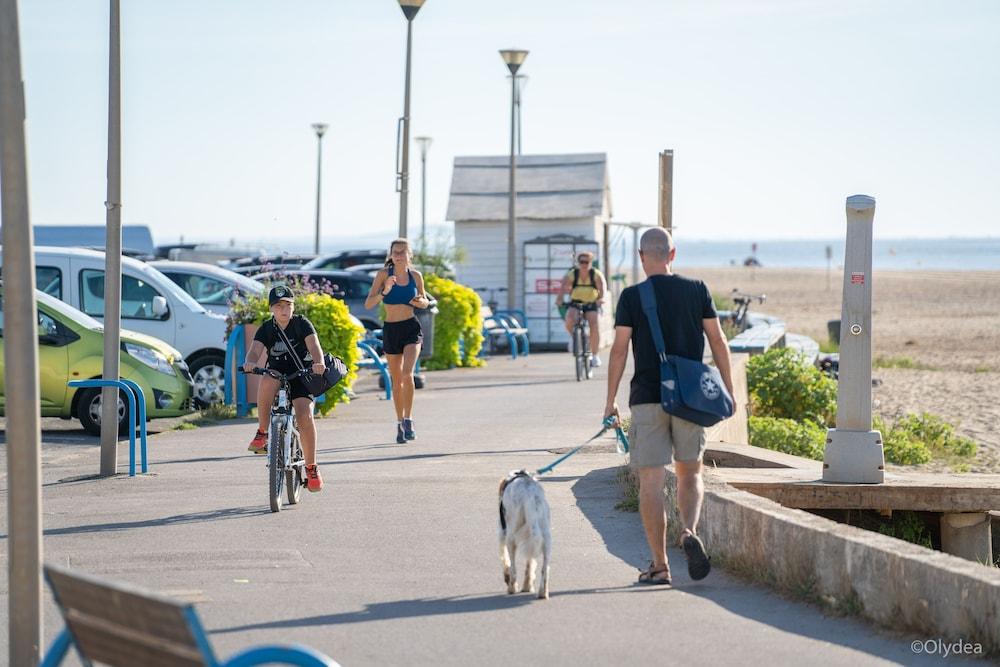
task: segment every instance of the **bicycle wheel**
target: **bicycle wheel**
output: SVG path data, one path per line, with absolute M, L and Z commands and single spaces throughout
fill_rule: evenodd
M 590 351 L 589 336 L 589 328 L 583 328 L 581 337 L 582 339 L 581 343 L 582 348 L 581 356 L 583 360 L 584 378 L 590 380 L 593 376 L 593 369 L 591 365 L 591 361 L 592 355 Z
M 573 332 L 573 351 L 575 363 L 576 380 L 580 381 L 584 378 L 585 372 L 584 365 L 585 361 L 583 353 L 583 336 L 582 327 L 576 326 Z
M 270 441 L 268 447 L 269 491 L 270 508 L 272 512 L 279 512 L 282 508 L 282 493 L 285 476 L 285 471 L 283 449 L 283 440 L 284 434 L 282 429 L 275 428 L 272 424 Z
M 287 501 L 289 505 L 294 505 L 298 503 L 301 496 L 303 467 L 300 465 L 294 465 L 303 461 L 303 456 L 299 439 L 298 434 L 293 432 L 291 447 L 292 457 L 291 465 L 287 466 L 286 473 Z

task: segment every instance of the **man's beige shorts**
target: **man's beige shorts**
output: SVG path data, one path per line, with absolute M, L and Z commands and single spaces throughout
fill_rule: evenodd
M 674 460 L 682 462 L 695 462 L 701 460 L 706 444 L 705 431 L 703 427 L 683 419 L 665 413 L 660 404 L 636 404 L 630 407 L 632 419 L 629 432 L 630 465 L 634 467 L 655 467 L 668 465 Z

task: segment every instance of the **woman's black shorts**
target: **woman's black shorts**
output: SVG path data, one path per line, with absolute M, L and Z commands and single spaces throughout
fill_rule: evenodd
M 384 322 L 383 327 L 383 349 L 386 354 L 402 354 L 406 345 L 421 344 L 423 339 L 421 327 L 417 319 L 414 317 L 409 319 L 397 322 Z

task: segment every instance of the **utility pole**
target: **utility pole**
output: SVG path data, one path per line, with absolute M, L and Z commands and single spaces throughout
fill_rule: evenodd
M 666 149 L 659 154 L 659 226 L 663 227 L 673 235 L 672 214 L 673 157 L 673 149 Z
M 42 553 L 41 508 L 40 411 L 33 236 L 29 214 L 25 135 L 25 104 L 19 44 L 18 4 L 16 0 L 0 0 L 0 198 L 2 205 L 5 327 L 3 332 L 5 387 L 17 389 L 6 394 L 8 472 L 8 662 L 12 665 L 37 665 L 40 659 L 42 635 L 42 590 L 41 573 Z

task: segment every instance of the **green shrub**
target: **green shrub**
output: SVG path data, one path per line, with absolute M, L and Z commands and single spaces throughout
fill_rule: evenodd
M 822 373 L 797 352 L 788 348 L 776 348 L 751 358 L 747 364 L 747 378 L 753 413 L 759 416 L 789 419 L 800 421 L 810 421 L 823 426 L 832 425 L 836 414 L 837 400 L 837 383 Z
M 483 363 L 478 357 L 483 341 L 482 331 L 481 302 L 480 297 L 471 289 L 451 280 L 432 274 L 426 274 L 425 279 L 425 290 L 436 299 L 439 312 L 435 318 L 433 342 L 433 356 L 421 363 L 423 367 L 429 370 L 453 368 L 457 366 L 468 367 L 479 366 Z
M 879 356 L 873 360 L 873 367 L 878 368 L 890 368 L 914 370 L 937 370 L 936 367 L 922 363 L 906 356 L 887 357 Z
M 350 401 L 347 393 L 357 376 L 357 363 L 360 356 L 357 344 L 363 335 L 363 329 L 354 322 L 345 303 L 323 292 L 298 286 L 294 288 L 295 296 L 295 313 L 304 316 L 313 323 L 322 349 L 344 360 L 349 372 L 347 376 L 326 394 L 325 400 L 317 405 L 321 414 L 326 415 L 339 403 Z M 261 324 L 271 317 L 266 294 L 259 296 L 246 296 L 234 303 L 227 318 L 227 332 L 242 324 Z
M 887 521 L 878 527 L 879 533 L 900 539 L 929 549 L 933 548 L 931 537 L 925 522 L 914 512 L 910 511 L 895 513 L 891 520 Z
M 751 416 L 748 421 L 750 445 L 817 460 L 823 460 L 827 429 L 812 421 L 799 422 L 792 419 L 771 417 Z
M 954 461 L 975 457 L 977 445 L 972 439 L 956 434 L 953 425 L 930 413 L 923 412 L 919 414 L 907 414 L 889 425 L 877 415 L 873 420 L 874 428 L 882 433 L 886 460 L 892 463 L 903 464 L 914 464 L 925 463 L 936 457 Z

